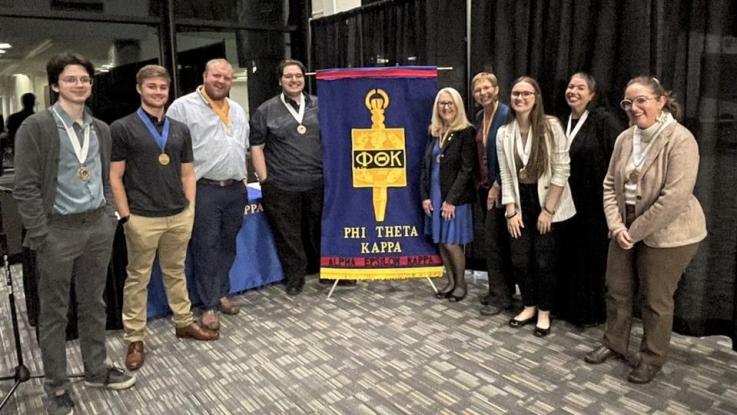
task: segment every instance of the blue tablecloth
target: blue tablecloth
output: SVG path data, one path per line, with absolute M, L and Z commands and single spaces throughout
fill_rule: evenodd
M 248 190 L 249 201 L 245 209 L 242 226 L 237 236 L 237 255 L 230 272 L 230 293 L 236 293 L 283 280 L 283 272 L 276 251 L 273 237 L 261 205 L 261 191 L 256 187 L 249 185 Z M 165 294 L 158 261 L 155 262 L 153 269 L 148 294 L 148 306 L 147 313 L 149 319 L 165 316 L 171 313 Z M 188 255 L 186 269 L 190 299 L 195 305 L 200 303 L 194 284 L 194 277 L 191 267 L 191 262 Z

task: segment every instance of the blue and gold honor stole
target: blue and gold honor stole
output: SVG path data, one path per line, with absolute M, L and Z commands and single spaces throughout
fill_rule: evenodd
M 158 160 L 161 165 L 168 165 L 171 159 L 169 155 L 166 154 L 165 149 L 169 134 L 170 128 L 170 121 L 165 115 L 163 128 L 160 134 L 147 114 L 146 114 L 140 106 L 136 113 L 147 129 L 151 136 L 157 144 L 161 151 L 158 156 Z
M 320 277 L 331 279 L 399 279 L 442 276 L 443 269 L 437 248 L 424 234 L 424 218 L 420 198 L 420 176 L 434 99 L 437 89 L 437 67 L 392 67 L 388 68 L 335 69 L 320 71 L 316 75 L 322 140 L 325 198 L 322 222 Z

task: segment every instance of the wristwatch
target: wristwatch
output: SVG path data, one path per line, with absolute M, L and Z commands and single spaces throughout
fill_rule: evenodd
M 516 210 L 511 214 L 509 214 L 505 211 L 504 215 L 506 219 L 510 219 L 514 217 L 514 216 L 518 214 L 518 211 Z

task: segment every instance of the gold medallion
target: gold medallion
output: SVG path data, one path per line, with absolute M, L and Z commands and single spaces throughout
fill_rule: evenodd
M 303 135 L 307 132 L 307 128 L 304 125 L 300 124 L 297 128 L 297 132 L 302 135 Z
M 78 177 L 83 181 L 87 181 L 91 178 L 91 174 L 88 168 L 84 165 L 80 165 L 77 171 Z
M 527 180 L 528 174 L 527 176 L 527 172 L 524 168 L 519 171 L 519 179 L 522 180 Z
M 165 153 L 161 153 L 158 158 L 159 163 L 164 166 L 168 165 L 170 162 L 170 157 Z

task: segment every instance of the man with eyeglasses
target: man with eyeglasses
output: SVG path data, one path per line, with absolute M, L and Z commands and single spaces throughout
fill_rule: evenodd
M 19 214 L 27 233 L 24 244 L 37 251 L 39 279 L 39 339 L 45 375 L 44 387 L 47 394 L 46 409 L 49 414 L 67 414 L 73 412 L 74 402 L 71 396 L 67 374 L 65 340 L 71 283 L 73 279 L 76 296 L 80 344 L 87 386 L 119 390 L 134 386 L 136 379 L 116 367 L 107 366 L 105 340 L 106 311 L 103 297 L 116 223 L 109 179 L 111 140 L 109 126 L 92 116 L 84 104 L 91 94 L 94 68 L 90 61 L 77 54 L 64 53 L 52 57 L 47 65 L 49 87 L 58 95 L 58 102 L 47 110 L 33 115 L 24 121 L 17 134 L 15 186 L 13 195 L 17 202 Z
M 321 133 L 319 124 L 317 97 L 304 93 L 306 68 L 299 60 L 287 59 L 278 64 L 277 71 L 281 93 L 263 103 L 256 111 L 251 122 L 251 152 L 254 168 L 261 184 L 264 209 L 274 234 L 278 254 L 284 271 L 286 293 L 291 296 L 299 295 L 304 287 L 309 259 L 319 257 L 321 219 L 323 206 L 323 183 Z
M 245 206 L 247 202 L 246 171 L 246 154 L 249 144 L 249 130 L 248 119 L 242 107 L 228 97 L 233 80 L 233 68 L 226 59 L 214 59 L 207 62 L 202 84 L 193 92 L 174 101 L 167 112 L 168 116 L 187 125 L 191 133 L 196 180 L 195 215 L 192 234 L 191 253 L 196 289 L 202 304 L 201 326 L 212 331 L 218 331 L 220 327 L 218 311 L 231 315 L 239 313 L 239 307 L 227 297 L 230 291 L 229 272 L 236 256 L 236 237 L 242 224 Z

